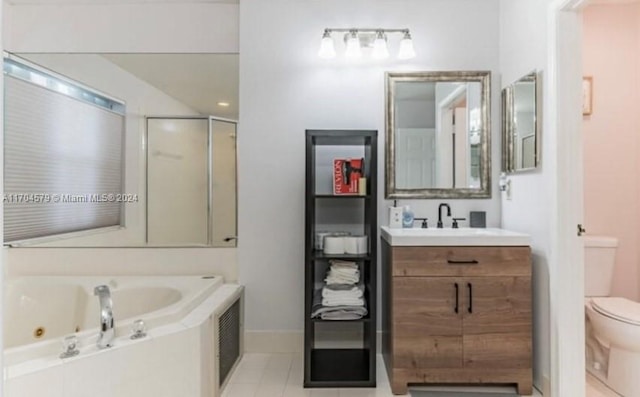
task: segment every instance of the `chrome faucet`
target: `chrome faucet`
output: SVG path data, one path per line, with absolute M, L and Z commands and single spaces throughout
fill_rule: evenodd
M 102 349 L 107 348 L 112 346 L 112 342 L 115 336 L 114 322 L 112 308 L 112 301 L 109 287 L 105 285 L 101 285 L 94 288 L 94 295 L 99 296 L 100 308 L 100 332 L 97 344 L 98 348 Z
M 442 209 L 444 206 L 447 210 L 447 216 L 451 217 L 451 209 L 449 205 L 445 203 L 441 203 L 438 208 L 438 217 L 437 228 L 443 228 L 442 215 Z

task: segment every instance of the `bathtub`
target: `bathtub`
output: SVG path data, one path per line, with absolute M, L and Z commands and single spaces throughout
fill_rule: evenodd
M 237 301 L 242 294 L 242 287 L 235 284 L 225 284 L 221 276 L 162 276 L 158 277 L 27 277 L 8 281 L 5 285 L 4 358 L 5 393 L 7 397 L 38 396 L 64 397 L 107 396 L 207 396 L 219 394 L 220 384 L 212 379 L 216 364 L 216 319 L 233 300 Z M 96 345 L 99 331 L 99 302 L 93 291 L 97 285 L 108 285 L 111 292 L 116 337 L 111 348 L 98 349 Z M 63 337 L 74 334 L 78 338 L 80 354 L 74 357 L 61 358 Z M 142 319 L 147 327 L 147 338 L 131 339 L 133 322 Z

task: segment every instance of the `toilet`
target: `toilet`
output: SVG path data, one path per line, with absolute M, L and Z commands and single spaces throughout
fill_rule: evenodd
M 587 367 L 589 371 L 602 380 L 613 390 L 625 397 L 640 397 L 640 303 L 619 297 L 610 297 L 611 287 L 617 244 L 617 239 L 611 237 L 593 236 L 584 236 L 585 254 L 585 306 L 587 329 L 586 335 L 587 351 Z

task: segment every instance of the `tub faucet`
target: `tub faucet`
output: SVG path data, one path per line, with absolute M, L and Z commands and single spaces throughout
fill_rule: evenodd
M 449 205 L 445 203 L 441 203 L 438 208 L 438 217 L 437 228 L 443 228 L 442 215 L 442 209 L 443 207 L 447 209 L 447 216 L 451 217 L 451 209 Z
M 112 308 L 112 301 L 109 287 L 105 285 L 101 285 L 94 288 L 94 295 L 99 296 L 100 310 L 100 332 L 97 344 L 98 348 L 102 349 L 111 347 L 115 335 L 114 322 Z

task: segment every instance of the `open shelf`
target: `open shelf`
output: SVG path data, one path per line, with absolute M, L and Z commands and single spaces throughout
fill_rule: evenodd
M 350 194 L 335 195 L 333 194 L 316 194 L 315 197 L 317 199 L 370 199 L 372 195 L 366 194 L 368 195 Z
M 370 379 L 370 349 L 311 349 L 311 375 L 309 380 L 304 386 L 319 387 L 375 387 L 375 379 Z
M 366 317 L 360 319 L 350 320 L 325 320 L 318 318 L 312 318 L 311 321 L 315 323 L 364 323 L 368 323 L 372 320 L 368 314 Z
M 305 286 L 304 387 L 376 387 L 377 262 L 377 199 L 377 160 L 377 130 L 306 130 L 306 140 L 305 233 Z M 324 320 L 311 317 L 315 292 L 323 282 L 330 259 L 357 262 L 360 273 L 359 285 L 364 286 L 368 314 L 364 318 L 355 320 Z M 320 230 L 331 230 L 368 236 L 368 254 L 326 254 L 321 250 L 315 250 L 315 234 Z M 361 171 L 367 182 L 367 195 L 354 194 L 334 195 L 332 189 L 335 159 L 356 158 L 362 159 Z
M 337 130 L 307 130 L 312 132 L 312 144 L 318 146 L 367 146 L 372 144 L 370 143 L 378 137 L 371 136 L 371 131 Z
M 372 256 L 368 253 L 364 254 L 326 254 L 322 251 L 314 250 L 312 253 L 312 258 L 315 260 L 329 260 L 333 259 L 342 260 L 352 260 L 357 261 L 370 260 Z

